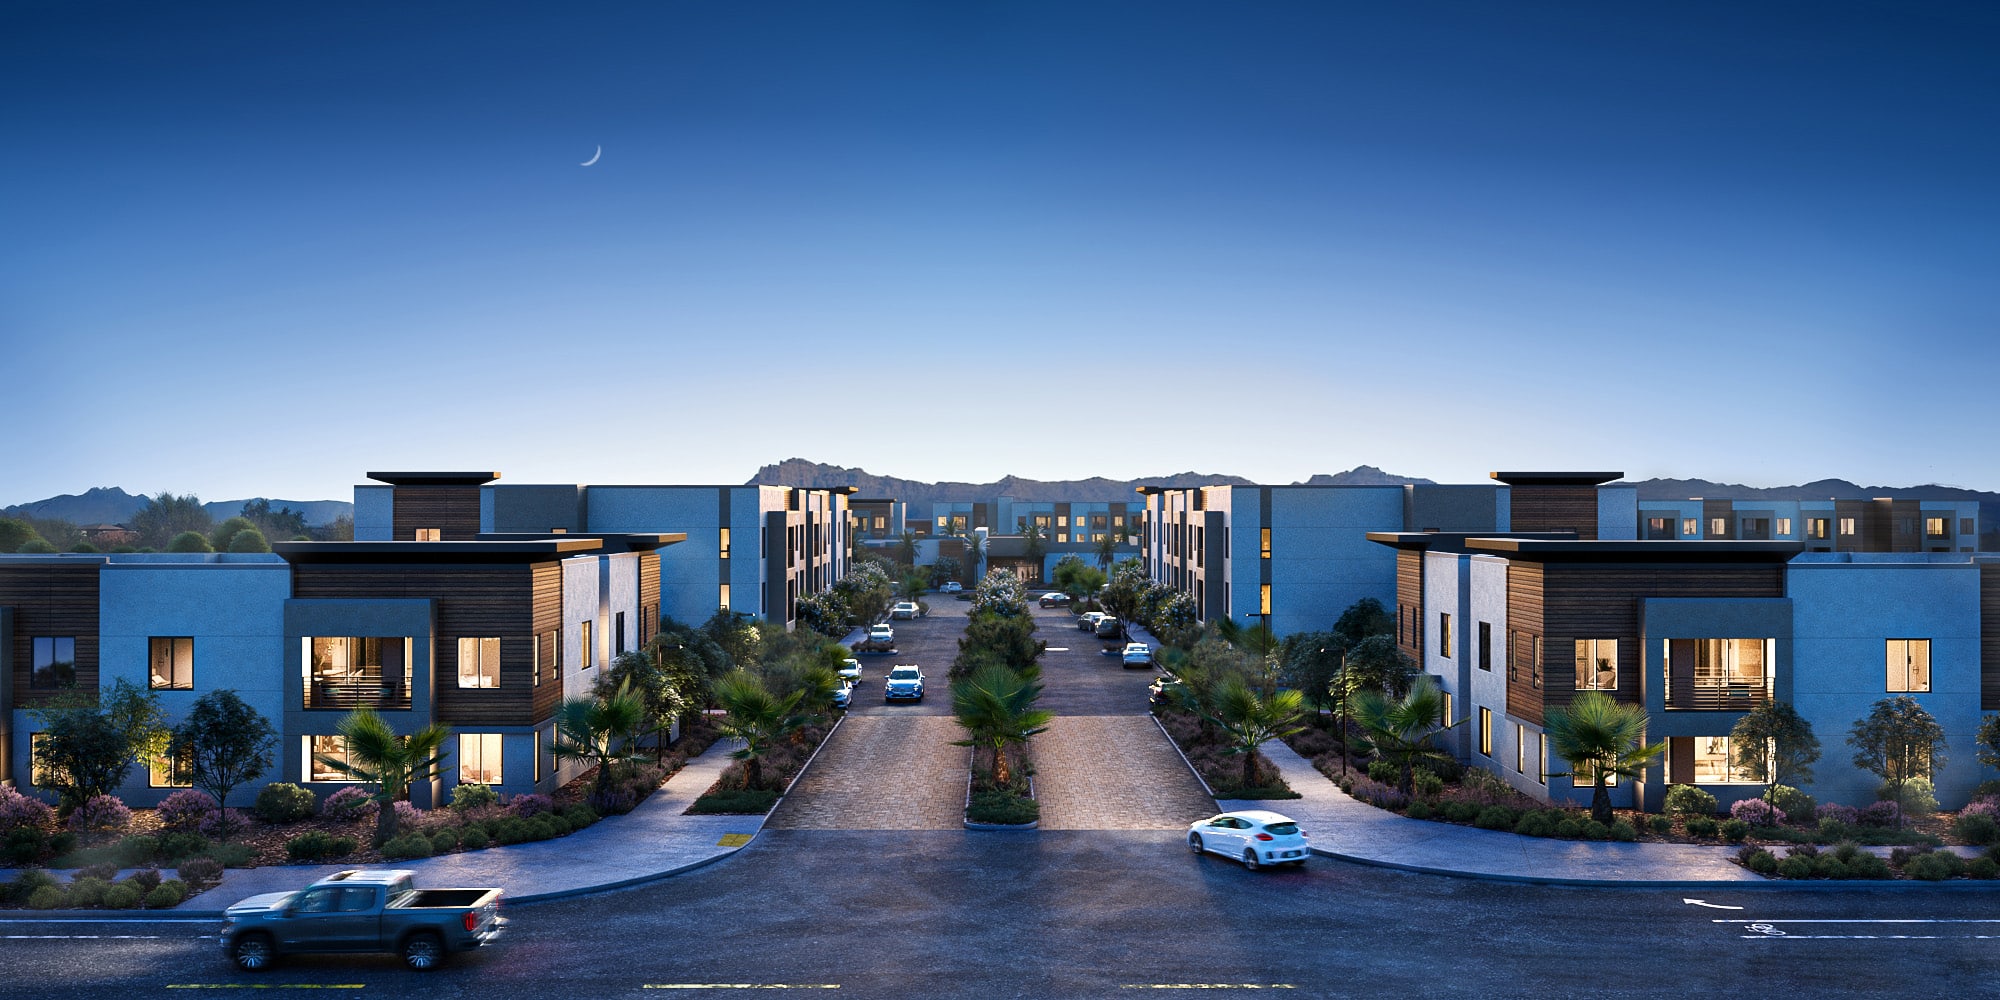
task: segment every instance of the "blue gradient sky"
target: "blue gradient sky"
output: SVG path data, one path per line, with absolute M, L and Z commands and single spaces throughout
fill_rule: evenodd
M 792 455 L 920 479 L 1123 477 L 1198 469 L 1284 483 L 1365 463 L 1444 481 L 1473 481 L 1498 468 L 1599 469 L 1777 485 L 1836 475 L 1879 486 L 1939 482 L 2000 490 L 1990 403 L 2000 334 L 2000 15 L 1992 5 L 1865 3 L 1148 3 L 767 3 L 326 5 L 10 3 L 0 15 L 0 367 L 16 441 L 0 479 L 0 503 L 102 486 L 341 499 L 368 468 L 497 468 L 511 481 L 718 482 Z

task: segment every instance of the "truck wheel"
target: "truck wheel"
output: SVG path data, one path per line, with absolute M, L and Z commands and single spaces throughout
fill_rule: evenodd
M 267 968 L 276 961 L 276 953 L 271 940 L 267 935 L 260 933 L 250 933 L 239 937 L 230 948 L 230 956 L 235 965 L 242 970 L 254 972 Z
M 413 970 L 424 971 L 434 968 L 442 961 L 444 954 L 442 942 L 434 933 L 417 933 L 404 940 L 401 950 L 401 955 L 405 963 Z

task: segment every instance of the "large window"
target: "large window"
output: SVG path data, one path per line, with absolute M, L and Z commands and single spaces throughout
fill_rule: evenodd
M 1761 776 L 1752 769 L 1737 769 L 1732 762 L 1731 738 L 1727 736 L 1694 737 L 1694 782 L 1698 784 L 1761 784 Z
M 74 637 L 34 637 L 31 644 L 32 660 L 31 687 L 43 689 L 56 689 L 75 687 L 75 651 L 76 641 Z
M 1949 533 L 1948 520 L 1943 517 L 1928 517 L 1924 519 L 1925 527 L 1925 533 L 1928 538 L 1937 539 L 1948 537 Z
M 719 558 L 724 559 L 730 558 L 731 546 L 731 528 L 724 527 L 719 530 Z
M 178 756 L 167 755 L 151 758 L 148 762 L 149 778 L 149 787 L 160 788 L 175 788 L 192 787 L 192 753 L 184 753 Z
M 1812 540 L 1827 540 L 1830 536 L 1830 518 L 1806 518 L 1806 536 Z
M 730 611 L 730 585 L 725 583 L 719 586 L 719 609 L 723 611 Z
M 1259 592 L 1259 614 L 1269 617 L 1272 608 L 1270 584 L 1261 584 Z M 1266 621 L 1266 627 L 1270 624 Z
M 192 637 L 150 637 L 149 642 L 149 687 L 153 689 L 189 689 L 193 688 L 192 667 Z
M 329 764 L 320 758 L 325 757 L 351 764 L 356 763 L 346 746 L 344 738 L 338 735 L 301 736 L 304 760 L 303 780 L 307 782 L 357 782 L 361 780 Z
M 1575 690 L 1613 691 L 1617 689 L 1618 661 L 1617 639 L 1577 639 L 1575 643 Z
M 463 688 L 495 688 L 499 687 L 500 651 L 501 640 L 496 637 L 460 637 L 458 641 L 458 687 Z
M 407 708 L 410 703 L 412 678 L 413 642 L 409 637 L 302 637 L 302 666 L 305 709 Z
M 1515 759 L 1515 769 L 1517 773 L 1524 773 L 1526 756 L 1526 736 L 1524 726 L 1514 723 L 1516 752 Z
M 1931 690 L 1930 639 L 1889 639 L 1886 644 L 1887 692 L 1927 692 Z
M 1839 523 L 1839 534 L 1844 537 L 1851 537 L 1857 535 L 1857 522 L 1855 518 L 1851 517 L 1843 517 L 1838 519 Z
M 1766 659 L 1767 641 L 1762 639 L 1705 639 L 1696 641 L 1694 684 L 1699 687 L 1739 687 L 1762 688 L 1766 682 Z
M 30 737 L 30 784 L 37 787 L 52 787 L 64 783 L 58 770 L 47 765 L 45 759 L 47 737 L 46 733 L 33 733 Z
M 495 733 L 463 733 L 458 736 L 459 783 L 499 784 L 503 781 L 502 760 L 502 735 Z
M 1782 517 L 1775 520 L 1777 536 L 1788 537 L 1792 534 L 1792 519 L 1788 517 Z
M 1264 528 L 1260 530 L 1260 558 L 1265 559 L 1271 559 L 1271 529 Z
M 1682 520 L 1682 535 L 1691 538 L 1699 536 L 1699 520 L 1694 518 L 1687 518 Z

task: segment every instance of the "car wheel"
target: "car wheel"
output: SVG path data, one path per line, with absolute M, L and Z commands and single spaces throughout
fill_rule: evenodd
M 401 956 L 407 966 L 414 970 L 426 971 L 435 967 L 442 961 L 444 953 L 442 942 L 436 935 L 428 933 L 419 933 L 411 936 L 404 941 L 401 950 Z
M 1202 838 L 1199 834 L 1191 833 L 1188 838 L 1188 845 L 1193 853 L 1200 854 L 1204 850 Z
M 230 950 L 230 956 L 235 965 L 242 970 L 254 972 L 268 968 L 277 958 L 272 941 L 267 935 L 260 933 L 252 933 L 241 936 L 235 941 Z
M 1242 863 L 1247 870 L 1254 871 L 1260 870 L 1261 866 L 1257 859 L 1255 851 L 1251 849 L 1246 849 L 1243 854 L 1242 859 Z

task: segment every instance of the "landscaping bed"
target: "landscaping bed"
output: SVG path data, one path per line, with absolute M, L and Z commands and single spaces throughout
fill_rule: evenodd
M 1260 753 L 1253 753 L 1253 781 L 1245 783 L 1242 754 L 1231 753 L 1228 738 L 1217 726 L 1204 726 L 1196 715 L 1175 706 L 1155 706 L 1155 715 L 1164 730 L 1218 799 L 1271 800 L 1295 799 L 1301 796 L 1285 782 L 1276 766 Z
M 1008 826 L 1031 827 L 1039 823 L 1039 804 L 1035 796 L 1033 780 L 1034 766 L 1026 744 L 1010 756 L 1012 770 L 1005 785 L 997 781 L 992 768 L 978 765 L 976 751 L 968 764 L 968 788 L 964 819 L 967 823 L 988 826 Z
M 731 763 L 711 786 L 686 810 L 686 814 L 766 815 L 831 733 L 835 725 L 822 722 L 801 726 L 762 755 L 759 768 L 760 774 L 756 787 L 751 787 L 748 762 L 740 760 Z

